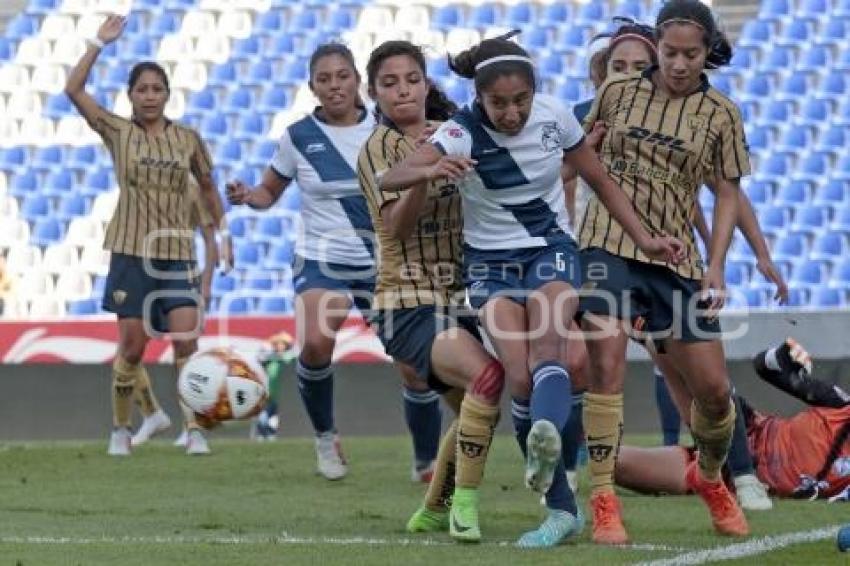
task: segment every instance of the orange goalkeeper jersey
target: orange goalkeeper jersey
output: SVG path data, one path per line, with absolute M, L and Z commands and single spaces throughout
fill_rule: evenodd
M 810 408 L 790 418 L 756 414 L 748 431 L 750 449 L 755 459 L 759 479 L 770 487 L 772 491 L 782 496 L 790 496 L 799 483 L 801 473 L 815 477 L 824 464 L 835 438 L 842 426 L 850 420 L 850 406 L 839 409 L 823 408 Z M 839 477 L 832 467 L 825 478 L 830 488 L 820 494 L 826 497 L 835 495 L 850 485 L 850 476 Z M 850 441 L 845 441 L 838 458 L 850 456 Z

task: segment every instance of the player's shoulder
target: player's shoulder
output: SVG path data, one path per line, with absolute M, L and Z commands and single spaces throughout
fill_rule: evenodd
M 714 87 L 708 84 L 705 93 L 706 99 L 712 103 L 715 110 L 719 110 L 728 116 L 731 120 L 741 122 L 742 118 L 740 110 L 738 106 L 734 101 L 721 91 Z
M 545 93 L 536 93 L 534 99 L 533 106 L 545 112 L 561 115 L 560 114 L 567 114 L 567 107 L 562 100 L 552 95 Z
M 607 78 L 597 90 L 597 98 L 606 96 L 616 96 L 620 95 L 629 88 L 637 88 L 646 78 L 645 72 L 635 72 L 627 74 L 617 74 Z

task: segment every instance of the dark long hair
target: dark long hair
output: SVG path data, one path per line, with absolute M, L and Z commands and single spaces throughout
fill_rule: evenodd
M 709 69 L 715 69 L 729 64 L 733 54 L 732 47 L 726 35 L 719 27 L 710 8 L 698 0 L 669 0 L 660 10 L 656 20 L 656 34 L 660 41 L 667 24 L 689 22 L 702 28 L 704 44 L 708 50 L 705 67 Z
M 170 86 L 167 74 L 161 65 L 155 62 L 149 61 L 145 61 L 135 64 L 131 69 L 128 80 L 128 96 L 140 78 L 143 72 L 147 71 L 151 71 L 155 73 L 160 77 L 164 84 L 166 91 L 170 94 Z
M 474 79 L 476 91 L 480 92 L 488 87 L 500 77 L 507 75 L 520 75 L 526 80 L 533 92 L 536 88 L 535 74 L 533 66 L 530 61 L 514 60 L 500 61 L 478 68 L 480 64 L 495 57 L 504 56 L 513 56 L 530 58 L 525 49 L 509 39 L 520 33 L 518 29 L 499 36 L 487 39 L 453 57 L 449 55 L 449 68 L 463 78 Z
M 391 40 L 383 43 L 372 51 L 366 67 L 368 86 L 374 91 L 379 69 L 385 60 L 397 56 L 408 56 L 419 66 L 423 76 L 429 83 L 429 91 L 425 103 L 427 120 L 443 121 L 448 120 L 457 110 L 457 105 L 447 97 L 445 93 L 427 78 L 427 64 L 421 48 L 408 41 L 400 40 Z M 380 117 L 380 108 L 376 105 L 376 112 Z

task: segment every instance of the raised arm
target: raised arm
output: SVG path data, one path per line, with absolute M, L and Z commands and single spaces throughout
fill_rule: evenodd
M 424 143 L 417 148 L 415 152 L 387 171 L 378 179 L 379 187 L 383 190 L 401 190 L 442 177 L 452 180 L 459 180 L 474 167 L 475 162 L 469 158 L 443 154 L 434 143 Z
M 100 53 L 102 47 L 94 42 L 87 42 L 86 50 L 76 65 L 71 71 L 66 82 L 65 92 L 74 105 L 90 125 L 96 122 L 99 114 L 106 111 L 85 91 L 85 85 L 92 68 Z M 98 30 L 96 41 L 104 45 L 113 42 L 121 35 L 126 21 L 125 17 L 114 15 L 108 16 Z

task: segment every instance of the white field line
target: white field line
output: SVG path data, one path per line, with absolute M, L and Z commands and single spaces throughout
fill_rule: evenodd
M 47 545 L 131 544 L 167 544 L 171 545 L 200 544 L 256 545 L 261 544 L 326 545 L 381 546 L 448 546 L 458 544 L 451 541 L 422 538 L 403 538 L 349 537 L 302 537 L 285 533 L 278 535 L 201 537 L 185 536 L 146 536 L 100 537 L 34 536 L 0 536 L 0 544 Z M 684 548 L 665 545 L 645 544 L 630 544 L 611 548 L 626 550 L 638 550 L 654 552 L 683 552 Z M 484 546 L 512 546 L 514 541 L 499 541 L 485 542 Z M 589 543 L 579 543 L 579 546 L 593 546 Z
M 671 566 L 698 565 L 713 562 L 754 556 L 769 553 L 782 548 L 797 544 L 820 541 L 834 537 L 841 526 L 833 526 L 816 529 L 762 537 L 739 543 L 703 550 L 686 552 L 670 558 L 656 560 L 640 563 L 639 566 Z

